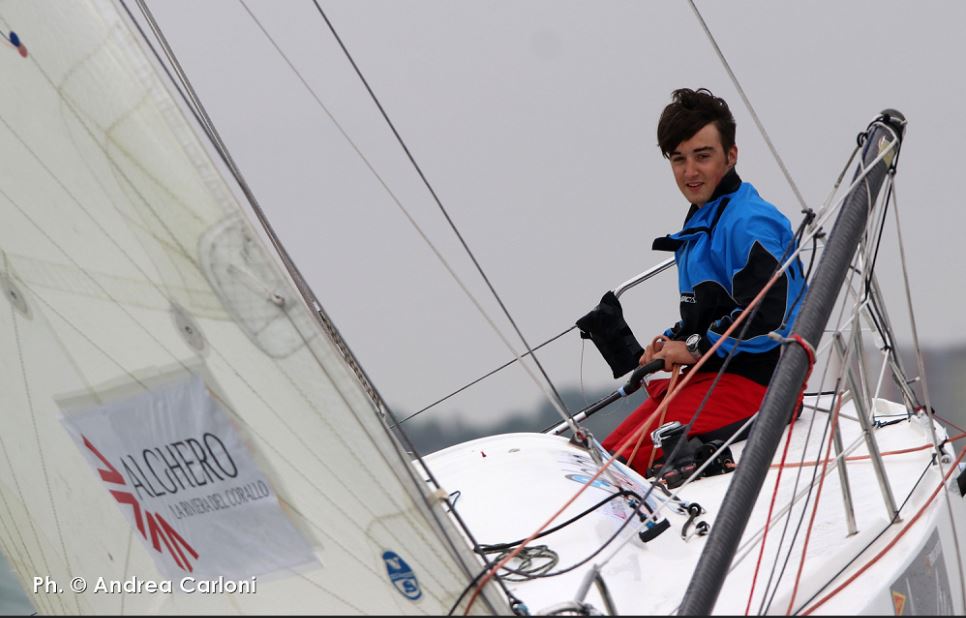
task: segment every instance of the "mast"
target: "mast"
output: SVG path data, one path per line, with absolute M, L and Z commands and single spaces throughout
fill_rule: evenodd
M 808 355 L 800 345 L 789 345 L 783 350 L 740 463 L 714 523 L 679 610 L 681 615 L 710 615 L 712 611 L 785 428 L 789 421 L 808 369 Z M 855 252 L 864 233 L 871 205 L 875 200 L 898 152 L 898 142 L 890 154 L 876 161 L 883 150 L 901 139 L 905 124 L 904 115 L 887 108 L 866 131 L 861 165 L 855 177 L 871 166 L 864 181 L 856 184 L 847 196 L 837 218 L 793 329 L 798 334 L 813 347 L 817 348 Z

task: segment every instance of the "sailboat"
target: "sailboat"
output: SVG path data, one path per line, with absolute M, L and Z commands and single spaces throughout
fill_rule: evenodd
M 874 268 L 879 235 L 896 195 L 888 189 L 898 158 L 906 119 L 890 109 L 874 116 L 853 159 L 858 166 L 808 226 L 817 266 L 802 316 L 748 441 L 729 442 L 737 471 L 693 480 L 673 489 L 620 465 L 571 417 L 548 432 L 489 436 L 418 458 L 373 383 L 291 260 L 199 105 L 171 79 L 124 4 L 96 0 L 74 3 L 3 3 L 0 23 L 9 44 L 0 61 L 9 89 L 1 104 L 0 367 L 4 429 L 0 434 L 0 545 L 38 613 L 278 613 L 399 614 L 490 613 L 908 613 L 964 613 L 962 460 L 897 353 Z M 837 375 L 823 380 L 792 424 L 792 405 L 812 365 Z M 870 367 L 862 342 L 865 322 L 877 335 L 880 367 Z M 635 371 L 620 396 L 639 386 L 644 373 Z M 884 383 L 896 384 L 898 402 L 882 397 Z M 635 277 L 635 285 L 667 265 Z

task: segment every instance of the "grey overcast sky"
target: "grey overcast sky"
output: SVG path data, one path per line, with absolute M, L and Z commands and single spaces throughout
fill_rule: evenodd
M 536 344 L 566 329 L 607 290 L 666 257 L 650 250 L 651 239 L 679 228 L 687 207 L 654 143 L 657 117 L 675 87 L 706 87 L 729 100 L 738 122 L 739 173 L 798 224 L 800 208 L 687 2 L 531 0 L 477 1 L 321 0 L 327 14 L 531 344 Z M 512 357 L 411 227 L 389 195 L 238 0 L 153 0 L 149 4 L 282 240 L 381 392 L 398 412 L 412 412 Z M 962 344 L 966 338 L 957 315 L 964 304 L 962 265 L 963 189 L 963 119 L 966 4 L 958 1 L 904 2 L 895 0 L 784 2 L 739 0 L 697 4 L 809 205 L 820 206 L 855 143 L 855 136 L 884 107 L 900 109 L 910 121 L 896 185 L 921 335 L 928 346 Z M 507 334 L 506 323 L 310 0 L 246 0 L 247 4 L 383 180 L 423 228 Z M 508 370 L 486 385 L 435 412 L 480 421 L 539 405 L 542 394 L 520 370 Z M 615 384 L 591 344 L 584 351 L 575 332 L 540 355 L 555 383 L 600 388 Z M 674 322 L 677 310 L 674 275 L 669 273 L 624 297 L 628 322 L 642 341 Z M 887 294 L 902 292 L 898 261 L 883 256 L 880 274 Z M 893 321 L 905 316 L 904 304 L 894 304 Z

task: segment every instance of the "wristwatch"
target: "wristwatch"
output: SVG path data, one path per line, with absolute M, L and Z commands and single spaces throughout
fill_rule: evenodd
M 686 347 L 688 351 L 695 359 L 699 359 L 702 355 L 699 345 L 701 341 L 701 335 L 695 333 L 689 336 L 686 340 Z

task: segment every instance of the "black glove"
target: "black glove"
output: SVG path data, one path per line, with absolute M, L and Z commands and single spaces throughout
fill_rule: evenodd
M 611 368 L 615 379 L 636 368 L 644 351 L 624 319 L 620 302 L 611 290 L 603 296 L 596 307 L 576 322 L 582 338 L 591 339 L 604 359 Z

